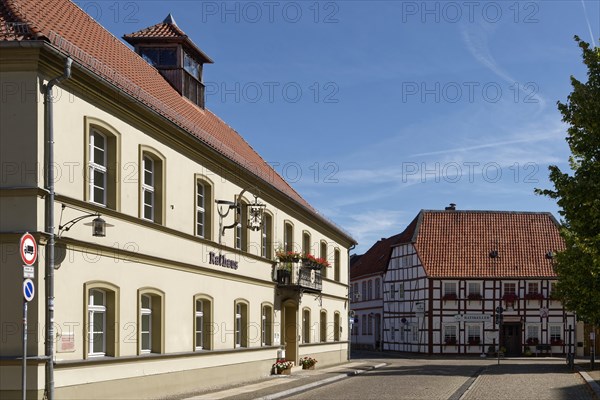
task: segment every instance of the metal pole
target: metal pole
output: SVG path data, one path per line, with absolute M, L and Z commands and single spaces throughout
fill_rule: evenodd
M 22 372 L 22 400 L 26 400 L 27 394 L 26 396 L 27 384 L 26 386 L 27 376 L 27 342 L 28 328 L 27 323 L 28 317 L 27 319 L 28 309 L 28 303 L 25 299 L 23 302 L 23 349 Z
M 53 102 L 52 88 L 57 84 L 70 77 L 72 60 L 68 57 L 65 62 L 63 75 L 50 80 L 45 89 L 46 117 L 47 144 L 46 149 L 46 184 L 48 192 L 45 204 L 45 229 L 46 233 L 49 237 L 47 247 L 46 261 L 45 270 L 46 310 L 45 323 L 46 327 L 45 350 L 46 361 L 45 376 L 45 387 L 46 395 L 48 400 L 54 400 L 54 370 L 53 366 L 54 344 L 54 270 L 55 259 L 54 208 L 55 195 L 54 158 Z

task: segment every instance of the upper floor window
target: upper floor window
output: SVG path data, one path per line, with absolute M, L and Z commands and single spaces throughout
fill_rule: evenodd
M 196 225 L 195 231 L 197 236 L 207 239 L 211 239 L 212 235 L 212 187 L 209 182 L 197 177 L 196 182 L 195 226 Z
M 141 170 L 140 189 L 141 207 L 140 214 L 143 219 L 149 220 L 158 223 L 164 222 L 164 165 L 164 158 L 157 153 L 142 149 L 141 154 Z
M 380 278 L 376 278 L 375 281 L 375 298 L 377 299 L 381 298 L 381 282 Z
M 372 300 L 373 298 L 373 284 L 372 280 L 369 280 L 367 284 L 367 296 L 366 300 Z
M 86 116 L 84 119 L 85 129 L 85 143 L 86 147 L 85 156 L 85 187 L 84 196 L 85 200 L 115 210 L 119 210 L 120 170 L 120 135 L 114 128 L 102 121 L 95 118 Z
M 323 241 L 321 241 L 320 244 L 320 250 L 319 257 L 324 259 L 327 260 L 327 242 Z M 323 270 L 322 268 L 322 273 L 323 277 L 327 277 L 328 272 L 328 268 L 324 268 Z
M 152 65 L 156 67 L 167 66 L 177 66 L 177 49 L 174 47 L 140 47 L 139 51 L 142 58 Z
M 362 288 L 362 300 L 365 301 L 369 299 L 367 295 L 367 282 L 365 281 L 363 281 L 361 286 Z
M 93 129 L 89 139 L 89 144 L 90 148 L 89 153 L 89 178 L 89 197 L 91 202 L 106 206 L 107 202 L 108 163 L 107 159 L 108 145 L 106 136 Z
M 503 294 L 506 295 L 515 295 L 516 293 L 516 283 L 512 282 L 507 282 L 505 283 L 504 284 L 504 290 Z
M 263 223 L 261 233 L 262 238 L 261 249 L 261 255 L 266 258 L 271 259 L 273 255 L 272 244 L 272 233 L 273 229 L 272 216 L 266 213 L 263 216 Z
M 143 177 L 142 188 L 143 210 L 143 217 L 154 222 L 155 204 L 155 179 L 154 162 L 149 156 L 143 156 Z
M 244 251 L 248 251 L 248 238 L 247 219 L 248 221 L 247 212 L 247 206 L 245 202 L 241 201 L 240 219 L 235 229 L 235 248 Z
M 528 285 L 528 289 L 527 293 L 530 294 L 538 294 L 539 292 L 539 283 L 537 282 L 529 282 Z
M 305 255 L 311 254 L 311 237 L 310 233 L 305 231 L 304 233 L 303 231 L 302 249 L 302 253 Z
M 468 291 L 467 295 L 471 297 L 476 297 L 481 296 L 481 283 L 479 282 L 468 282 Z
M 340 257 L 340 253 L 339 249 L 335 249 L 334 254 L 334 279 L 339 282 L 341 278 L 341 272 Z
M 293 227 L 291 223 L 285 221 L 284 226 L 284 250 L 288 252 L 294 251 L 293 232 Z

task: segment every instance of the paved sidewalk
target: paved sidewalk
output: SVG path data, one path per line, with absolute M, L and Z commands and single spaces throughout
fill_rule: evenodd
M 250 384 L 237 385 L 233 387 L 202 393 L 198 393 L 188 396 L 179 396 L 170 398 L 170 400 L 217 400 L 226 399 L 230 400 L 255 399 L 268 399 L 272 400 L 286 397 L 298 392 L 333 382 L 347 377 L 365 372 L 384 365 L 383 363 L 364 361 L 355 361 L 341 364 L 321 369 L 317 368 L 314 370 L 302 370 L 301 367 L 294 367 L 292 375 L 274 375 Z
M 499 365 L 490 365 L 481 373 L 460 399 L 465 400 L 483 399 L 490 400 L 535 399 L 558 400 L 580 400 L 596 399 L 595 395 L 578 372 L 571 372 L 566 368 L 564 360 L 560 359 L 537 361 L 533 362 L 530 358 L 525 360 L 506 360 Z

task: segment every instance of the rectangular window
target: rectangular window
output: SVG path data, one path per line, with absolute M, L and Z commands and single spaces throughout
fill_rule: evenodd
M 364 301 L 368 300 L 367 293 L 367 285 L 366 281 L 363 281 L 362 284 L 362 300 Z
M 367 328 L 368 320 L 367 322 L 367 317 L 368 316 L 364 315 L 360 318 L 362 318 L 362 335 L 367 335 L 368 331 Z
M 288 252 L 294 251 L 293 238 L 293 228 L 291 224 L 285 222 L 284 227 L 284 250 Z
M 398 299 L 404 299 L 405 297 L 404 283 L 399 283 L 398 286 Z
M 555 324 L 557 325 L 549 325 L 549 331 L 551 344 L 555 345 L 559 345 L 562 344 L 562 325 Z
M 411 340 L 413 343 L 417 343 L 418 341 L 418 327 L 416 324 L 412 324 L 410 327 L 411 336 Z
M 155 195 L 154 165 L 154 161 L 148 156 L 143 156 L 143 177 L 142 188 L 143 210 L 143 217 L 148 220 L 154 221 Z
M 201 182 L 197 182 L 196 187 L 196 235 L 201 237 L 205 237 L 205 210 L 206 212 L 205 203 L 205 186 Z
M 538 294 L 539 292 L 539 283 L 537 282 L 529 282 L 528 285 L 528 289 L 527 293 L 530 294 Z
M 395 300 L 395 294 L 396 290 L 395 285 L 393 282 L 390 287 L 390 298 L 391 300 Z
M 395 329 L 393 325 L 390 329 L 390 336 L 392 341 L 395 341 Z
M 367 284 L 367 299 L 365 300 L 372 300 L 373 298 L 373 285 L 372 280 L 369 280 Z
M 469 282 L 468 285 L 468 295 L 481 295 L 481 283 L 479 282 Z
M 367 334 L 369 335 L 373 335 L 373 317 L 374 316 L 370 315 L 368 317 L 368 325 L 367 330 L 368 328 Z
M 272 234 L 272 220 L 271 216 L 265 213 L 263 214 L 262 237 L 262 244 L 261 255 L 266 258 L 271 259 L 272 257 L 271 242 L 272 242 L 271 238 Z
M 380 299 L 381 297 L 381 283 L 379 278 L 378 277 L 375 281 L 375 297 L 376 299 Z
M 503 294 L 505 295 L 510 294 L 515 294 L 516 296 L 516 283 L 512 282 L 508 282 L 504 283 L 504 290 Z
M 537 324 L 528 324 L 526 328 L 526 343 L 529 345 L 535 345 L 539 344 L 540 332 L 540 326 Z
M 443 295 L 446 296 L 448 295 L 453 296 L 451 295 L 456 296 L 457 294 L 457 283 L 455 282 L 444 282 L 444 287 L 443 285 L 444 291 Z
M 107 137 L 96 131 L 91 131 L 89 143 L 89 181 L 89 193 L 91 202 L 105 206 L 107 205 L 107 177 L 108 173 L 107 168 Z
M 481 325 L 477 324 L 469 324 L 471 325 L 467 325 L 467 339 L 469 344 L 472 345 L 476 345 L 480 344 L 481 338 Z
M 320 315 L 320 341 L 322 342 L 326 342 L 327 340 L 327 316 L 326 312 L 321 312 Z
M 148 295 L 141 295 L 141 329 L 140 333 L 141 345 L 141 349 L 140 347 L 142 353 L 150 353 L 152 348 L 151 346 L 152 342 L 152 298 Z
M 444 325 L 444 343 L 447 344 L 456 344 L 457 342 L 457 326 L 455 325 Z
M 88 311 L 89 315 L 89 327 L 88 331 L 89 337 L 89 356 L 104 356 L 106 351 L 106 297 L 105 292 L 98 290 L 90 290 L 89 295 Z

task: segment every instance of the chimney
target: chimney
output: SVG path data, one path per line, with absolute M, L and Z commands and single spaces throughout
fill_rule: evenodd
M 448 211 L 452 211 L 456 210 L 456 204 L 454 203 L 450 203 L 449 206 L 445 207 L 445 210 Z

